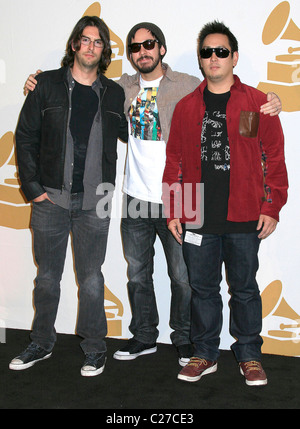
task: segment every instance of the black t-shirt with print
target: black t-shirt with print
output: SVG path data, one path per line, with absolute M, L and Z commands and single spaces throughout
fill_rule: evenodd
M 230 97 L 230 92 L 222 94 L 213 94 L 205 87 L 204 94 L 204 101 L 206 106 L 206 110 L 203 121 L 201 139 L 201 170 L 202 172 L 201 181 L 204 185 L 204 223 L 202 227 L 197 230 L 193 229 L 192 231 L 198 233 L 214 234 L 252 232 L 256 232 L 257 221 L 251 222 L 231 222 L 227 221 L 229 191 L 230 185 L 230 150 L 228 138 L 226 119 L 226 109 L 228 101 Z

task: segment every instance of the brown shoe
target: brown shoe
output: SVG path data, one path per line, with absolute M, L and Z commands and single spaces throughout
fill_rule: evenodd
M 257 361 L 251 361 L 247 362 L 242 362 L 238 365 L 240 365 L 240 371 L 243 376 L 244 374 L 245 380 L 247 385 L 252 386 L 259 386 L 266 385 L 267 383 L 267 377 L 265 372 L 262 367 L 261 363 Z
M 180 371 L 178 375 L 178 379 L 190 382 L 194 382 L 199 380 L 203 376 L 217 371 L 217 363 L 215 362 L 208 361 L 204 359 L 196 357 L 192 357 L 187 365 Z

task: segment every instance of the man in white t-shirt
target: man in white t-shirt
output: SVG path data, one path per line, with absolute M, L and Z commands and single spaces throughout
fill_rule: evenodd
M 192 353 L 190 338 L 190 309 L 191 291 L 188 280 L 187 270 L 183 259 L 181 247 L 168 231 L 162 208 L 162 178 L 166 157 L 166 146 L 172 114 L 177 102 L 200 84 L 199 79 L 185 74 L 175 72 L 161 62 L 167 50 L 164 34 L 158 27 L 151 23 L 142 23 L 137 25 L 130 31 L 127 39 L 129 55 L 133 65 L 139 72 L 133 76 L 123 75 L 119 82 L 126 92 L 125 112 L 128 116 L 129 136 L 124 183 L 124 207 L 121 227 L 125 258 L 128 263 L 128 290 L 132 313 L 132 318 L 129 329 L 133 335 L 124 348 L 114 353 L 114 358 L 120 360 L 131 360 L 142 355 L 156 352 L 156 341 L 159 334 L 157 327 L 159 322 L 153 280 L 154 243 L 158 234 L 165 253 L 171 285 L 171 308 L 170 315 L 171 339 L 178 351 L 180 364 L 185 365 Z

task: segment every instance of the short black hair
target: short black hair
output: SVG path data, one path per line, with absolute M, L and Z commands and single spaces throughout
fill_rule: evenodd
M 202 49 L 204 41 L 207 36 L 211 34 L 222 34 L 227 36 L 229 41 L 230 45 L 232 56 L 234 52 L 238 52 L 238 42 L 236 38 L 232 33 L 228 27 L 222 22 L 216 21 L 217 20 L 214 21 L 206 24 L 201 30 L 198 37 L 198 53 L 199 55 L 201 49 Z

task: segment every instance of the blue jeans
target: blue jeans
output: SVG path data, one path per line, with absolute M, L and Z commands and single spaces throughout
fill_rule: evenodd
M 170 326 L 173 331 L 171 335 L 172 343 L 176 346 L 190 343 L 190 310 L 191 290 L 188 280 L 186 265 L 183 258 L 181 246 L 177 243 L 168 229 L 166 219 L 163 215 L 161 204 L 143 202 L 124 194 L 123 216 L 121 227 L 124 251 L 125 257 L 128 263 L 128 291 L 132 314 L 132 318 L 129 328 L 135 339 L 146 344 L 151 344 L 156 342 L 159 333 L 157 328 L 159 321 L 153 282 L 154 243 L 158 234 L 162 244 L 166 258 L 169 276 L 171 281 L 171 297 Z M 136 218 L 130 209 L 138 203 L 142 214 Z
M 183 246 L 184 257 L 187 264 L 192 291 L 192 317 L 191 336 L 195 349 L 195 356 L 201 357 L 211 361 L 216 361 L 219 355 L 220 334 L 222 327 L 222 312 L 223 306 L 220 291 L 220 285 L 222 278 L 222 263 L 225 263 L 230 296 L 230 333 L 237 340 L 231 347 L 238 362 L 253 360 L 260 361 L 262 340 L 260 336 L 262 325 L 262 307 L 260 294 L 256 279 L 256 273 L 258 269 L 258 253 L 260 241 L 256 233 L 225 234 L 221 235 L 209 234 L 203 234 L 201 247 L 184 241 Z
M 96 210 L 82 211 L 82 200 L 83 194 L 76 194 L 71 197 L 69 210 L 64 209 L 46 200 L 40 203 L 33 203 L 33 209 L 31 225 L 33 232 L 34 250 L 38 271 L 35 283 L 34 298 L 35 314 L 31 336 L 32 341 L 48 351 L 52 350 L 56 340 L 55 322 L 60 296 L 60 283 L 63 272 L 69 235 L 72 234 L 72 241 L 75 267 L 79 286 L 79 302 L 77 328 L 77 334 L 83 338 L 81 345 L 84 352 L 106 352 L 106 345 L 104 339 L 107 333 L 107 325 L 104 307 L 104 280 L 101 269 L 105 257 L 110 219 L 99 219 L 96 214 Z

